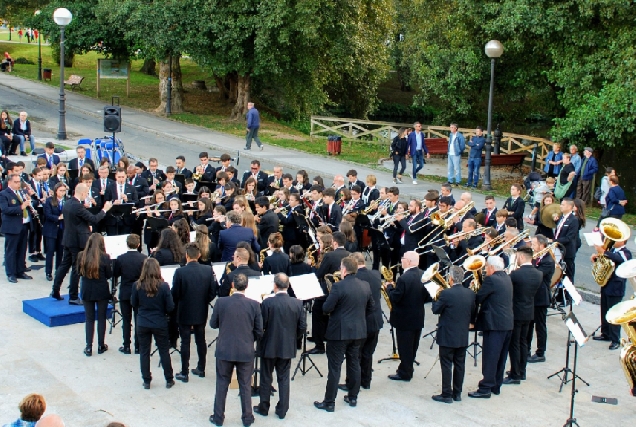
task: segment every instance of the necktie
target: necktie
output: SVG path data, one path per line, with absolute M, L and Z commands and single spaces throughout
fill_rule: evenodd
M 561 230 L 565 221 L 566 217 L 563 217 L 559 223 L 555 234 L 555 238 L 556 240 L 559 236 Z
M 491 214 L 490 211 L 487 211 L 485 220 L 485 224 L 487 224 L 489 222 L 490 214 Z
M 101 187 L 102 191 L 105 190 L 105 185 L 106 187 L 105 180 L 106 179 L 102 179 L 101 182 Z
M 120 199 L 123 198 L 124 193 L 123 186 L 124 185 L 120 185 L 119 188 L 119 197 Z
M 413 221 L 415 217 L 416 216 L 411 216 L 409 220 L 407 221 L 407 225 L 410 226 Z M 402 241 L 404 237 L 406 232 L 406 228 L 402 233 L 401 237 Z
M 15 193 L 20 203 L 21 204 L 22 204 L 24 200 L 21 195 L 19 191 L 16 191 Z M 27 208 L 23 209 L 23 217 L 24 219 L 28 218 L 28 213 L 26 209 Z
M 38 198 L 42 199 L 41 187 L 39 182 L 36 182 L 36 188 L 38 196 Z
M 51 161 L 51 157 L 47 155 L 47 165 L 49 169 L 52 167 Z
M 79 162 L 79 168 L 81 169 L 84 163 L 84 159 L 80 159 Z
M 330 204 L 328 207 L 327 220 L 327 222 L 329 222 L 329 218 L 330 219 L 332 206 Z

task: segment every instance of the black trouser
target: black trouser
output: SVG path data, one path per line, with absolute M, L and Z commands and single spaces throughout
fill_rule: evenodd
M 98 339 L 98 345 L 103 347 L 105 338 L 106 324 L 106 317 L 109 300 L 99 300 L 97 301 L 83 301 L 86 320 L 85 325 L 86 343 L 87 347 L 91 347 L 93 343 L 94 332 L 96 316 L 96 305 L 97 307 Z
M 19 276 L 25 273 L 26 263 L 27 237 L 29 224 L 22 224 L 22 227 L 17 234 L 11 234 L 5 233 L 4 259 L 5 261 L 5 269 L 7 276 Z
M 401 166 L 399 174 L 401 178 L 404 173 L 406 166 L 406 158 L 405 156 L 393 155 L 394 168 L 393 169 L 393 178 L 395 179 L 397 174 L 398 166 L 399 165 Z
M 544 356 L 547 346 L 547 325 L 546 321 L 547 317 L 547 307 L 534 307 L 534 320 L 530 322 L 527 337 L 527 346 L 529 351 L 531 351 L 531 347 L 535 327 L 536 327 L 537 339 L 537 348 L 536 352 L 537 356 Z
M 72 300 L 78 299 L 79 277 L 76 270 L 77 260 L 77 255 L 81 249 L 75 248 L 64 247 L 62 262 L 56 271 L 52 290 L 54 294 L 59 294 L 62 283 L 70 269 L 71 270 L 71 274 L 69 290 L 69 299 Z
M 324 299 L 319 298 L 314 300 L 312 311 L 312 337 L 314 340 L 316 348 L 324 349 L 325 347 L 324 339 L 329 319 L 329 316 L 325 315 L 322 308 L 324 303 Z
M 290 391 L 290 379 L 291 359 L 273 358 L 267 358 L 263 357 L 261 360 L 261 383 L 259 388 L 260 396 L 260 406 L 267 412 L 270 407 L 270 400 L 274 369 L 276 369 L 277 381 L 278 386 L 279 400 L 276 406 L 276 414 L 284 417 L 289 409 Z
M 31 228 L 29 229 L 28 250 L 29 253 L 41 253 L 42 231 L 42 226 L 38 223 L 33 223 Z
M 250 424 L 254 422 L 251 401 L 251 381 L 254 365 L 254 361 L 244 362 L 226 361 L 216 358 L 216 392 L 214 404 L 214 410 L 213 421 L 219 425 L 223 423 L 228 389 L 234 367 L 236 367 L 237 377 L 239 385 L 239 393 L 241 401 L 242 415 L 242 420 L 244 424 Z
M 482 369 L 483 378 L 479 382 L 479 392 L 488 393 L 492 391 L 498 392 L 503 382 L 504 374 L 512 331 L 483 331 Z
M 136 326 L 137 318 L 137 309 L 132 307 L 130 300 L 119 300 L 122 318 L 123 342 L 123 347 L 127 348 L 131 348 L 131 329 L 133 317 Z M 138 334 L 135 328 L 134 341 L 134 348 L 137 349 L 139 348 Z
M 419 345 L 422 329 L 412 331 L 410 330 L 406 331 L 404 330 L 396 329 L 396 337 L 398 353 L 400 357 L 400 363 L 397 370 L 397 375 L 405 379 L 410 380 L 413 376 L 414 370 L 413 365 Z
M 608 337 L 612 343 L 619 343 L 620 339 L 620 334 L 621 326 L 612 324 L 607 321 L 606 316 L 607 312 L 615 305 L 622 301 L 622 297 L 614 296 L 608 296 L 601 290 L 601 334 Z
M 371 233 L 372 247 L 373 260 L 372 269 L 379 270 L 381 264 L 389 268 L 390 256 L 390 248 L 389 248 L 385 238 L 382 233 L 376 229 L 369 228 L 369 233 Z
M 152 337 L 154 336 L 156 345 L 158 349 L 161 364 L 164 372 L 164 376 L 167 382 L 173 380 L 173 372 L 169 350 L 168 332 L 167 327 L 159 328 L 149 328 L 137 325 L 136 330 L 139 342 L 140 350 L 140 365 L 142 377 L 145 383 L 150 383 L 152 376 L 150 369 L 150 350 Z
M 510 342 L 509 347 L 509 355 L 511 362 L 511 367 L 510 376 L 512 379 L 519 380 L 526 374 L 526 370 L 528 351 L 528 345 L 527 338 L 530 321 L 519 321 L 515 320 Z
M 575 267 L 575 258 L 573 257 L 571 258 L 564 258 L 564 261 L 566 265 L 566 270 L 565 274 L 570 280 L 574 285 L 575 281 L 574 283 Z
M 465 367 L 466 347 L 454 348 L 442 346 L 439 346 L 439 357 L 442 375 L 442 397 L 451 397 L 461 395 L 463 382 L 465 373 Z
M 205 339 L 205 323 L 197 325 L 183 325 L 179 324 L 179 332 L 181 340 L 181 345 L 180 349 L 182 366 L 181 373 L 188 376 L 189 368 L 191 336 L 191 331 L 194 334 L 198 357 L 197 369 L 204 373 L 206 365 L 207 347 Z
M 354 340 L 328 340 L 326 352 L 328 360 L 328 376 L 324 400 L 325 404 L 334 404 L 338 389 L 338 385 L 341 373 L 341 366 L 346 356 L 346 373 L 348 392 L 349 398 L 357 398 L 360 388 L 361 377 L 360 362 L 360 348 L 365 338 Z
M 45 274 L 52 275 L 53 271 L 53 259 L 55 256 L 55 271 L 59 268 L 62 262 L 64 249 L 62 245 L 62 239 L 63 231 L 58 230 L 58 238 L 44 237 L 45 261 Z
M 367 334 L 367 337 L 364 341 L 361 347 L 360 354 L 361 380 L 361 386 L 366 387 L 370 387 L 372 376 L 373 355 L 377 346 L 379 334 L 379 331 L 375 331 Z

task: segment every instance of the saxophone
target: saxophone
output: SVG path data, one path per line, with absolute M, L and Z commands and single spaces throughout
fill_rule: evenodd
M 393 282 L 393 271 L 389 268 L 383 265 L 380 269 L 380 272 L 384 279 L 384 284 L 389 282 Z M 381 293 L 386 303 L 389 311 L 392 311 L 392 304 L 390 298 L 386 289 L 384 286 L 381 286 Z
M 327 288 L 328 293 L 330 293 L 334 283 L 335 283 L 341 280 L 341 271 L 336 271 L 332 274 L 326 274 L 324 278 Z
M 607 218 L 600 222 L 599 228 L 604 236 L 603 247 L 606 251 L 611 249 L 615 242 L 621 242 L 629 239 L 631 232 L 628 226 L 620 220 L 613 218 Z M 604 255 L 598 255 L 592 266 L 592 275 L 599 286 L 604 287 L 615 270 L 615 266 L 613 262 Z

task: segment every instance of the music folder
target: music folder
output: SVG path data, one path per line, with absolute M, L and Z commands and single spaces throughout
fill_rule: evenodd
M 196 201 L 198 200 L 198 194 L 195 194 L 183 193 L 179 196 L 183 204 L 184 203 Z
M 290 284 L 293 289 L 297 299 L 304 301 L 324 296 L 324 293 L 322 288 L 315 273 L 310 273 L 308 274 L 289 277 Z
M 123 203 L 121 204 L 113 204 L 110 210 L 108 211 L 111 215 L 116 216 L 121 216 L 131 214 L 134 207 L 135 207 L 135 203 Z
M 196 188 L 197 191 L 203 187 L 207 187 L 212 193 L 216 188 L 216 184 L 214 182 L 206 181 L 198 181 Z
M 158 232 L 169 226 L 169 223 L 167 219 L 163 218 L 154 218 L 151 217 L 147 218 L 147 226 L 151 228 L 153 231 L 157 231 Z
M 177 182 L 181 183 L 181 187 L 185 192 L 185 175 L 183 174 L 175 174 L 175 176 L 174 180 Z
M 71 181 L 77 178 L 79 174 L 79 170 L 75 169 L 70 169 L 66 170 L 68 171 L 69 180 Z

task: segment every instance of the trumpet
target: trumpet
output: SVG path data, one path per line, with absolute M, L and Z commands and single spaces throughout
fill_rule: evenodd
M 395 215 L 388 215 L 381 218 L 379 219 L 383 222 L 378 226 L 379 231 L 383 231 L 394 223 L 398 214 L 393 214 Z
M 528 228 L 520 233 L 516 236 L 506 241 L 505 241 L 495 248 L 488 252 L 488 256 L 493 256 L 497 254 L 507 246 L 514 247 L 518 243 L 523 240 L 529 237 L 529 232 Z
M 461 239 L 473 237 L 484 233 L 487 229 L 487 227 L 480 227 L 474 230 L 460 232 L 450 235 L 445 235 L 444 238 L 446 245 L 450 245 L 451 242 L 456 239 Z
M 499 235 L 495 238 L 488 242 L 485 242 L 473 249 L 468 248 L 466 251 L 470 257 L 478 254 L 488 247 L 493 247 L 500 244 L 504 239 L 505 238 L 503 234 Z
M 472 272 L 473 276 L 473 280 L 471 281 L 470 288 L 476 293 L 478 292 L 483 282 L 483 275 L 482 271 L 486 264 L 486 260 L 484 256 L 476 255 L 467 258 L 462 265 L 465 270 Z

